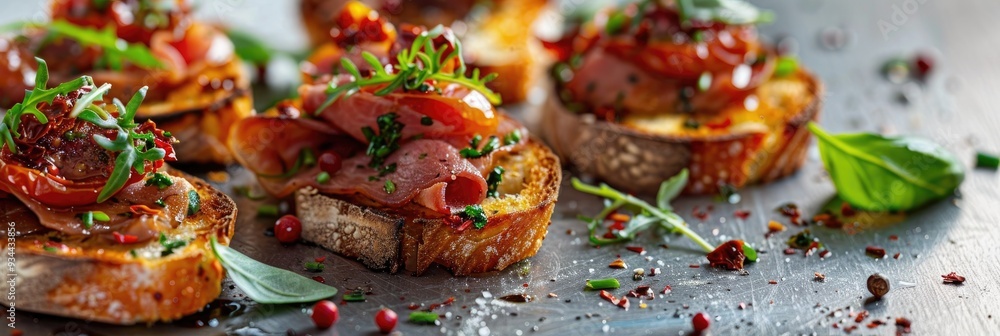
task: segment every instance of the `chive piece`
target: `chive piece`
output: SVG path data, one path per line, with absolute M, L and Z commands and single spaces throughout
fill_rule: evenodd
M 774 76 L 778 78 L 786 77 L 794 73 L 798 68 L 798 62 L 796 58 L 788 56 L 782 56 L 778 58 L 774 72 Z
M 94 221 L 94 216 L 93 212 L 85 212 L 81 214 L 81 221 L 85 228 L 89 229 L 93 227 Z
M 188 193 L 188 210 L 187 215 L 190 216 L 196 214 L 200 210 L 201 204 L 200 197 L 196 190 L 190 190 Z
M 591 290 L 612 289 L 616 289 L 620 287 L 619 281 L 615 278 L 605 278 L 607 279 L 586 280 L 586 288 Z
M 314 151 L 310 148 L 303 148 L 301 152 L 303 165 L 307 167 L 315 165 L 317 160 Z
M 278 206 L 274 205 L 267 204 L 259 206 L 257 212 L 259 216 L 276 216 L 279 214 L 279 210 Z
M 130 255 L 134 258 L 138 258 L 138 254 L 137 254 L 136 250 L 133 249 L 129 251 Z
M 698 80 L 697 84 L 699 91 L 703 92 L 707 91 L 711 87 L 713 79 L 712 73 L 706 71 L 701 74 Z
M 157 205 L 161 207 L 166 207 L 165 201 L 161 198 L 153 202 Z
M 432 312 L 418 311 L 414 311 L 409 314 L 408 321 L 412 323 L 423 324 L 435 324 L 439 317 L 437 313 Z
M 394 182 L 391 180 L 387 179 L 385 182 L 384 187 L 384 191 L 385 189 L 386 193 L 391 194 L 396 190 L 396 186 Z
M 323 271 L 325 267 L 325 265 L 321 263 L 313 261 L 309 261 L 311 262 L 306 262 L 304 265 L 305 270 L 317 273 Z M 363 301 L 363 296 L 362 299 Z
M 464 211 L 461 216 L 462 217 L 468 220 L 472 220 L 473 224 L 476 229 L 481 229 L 485 227 L 488 222 L 488 219 L 480 204 L 476 204 L 474 205 L 470 205 L 465 207 Z
M 521 141 L 521 134 L 519 130 L 516 129 L 505 135 L 504 136 L 503 142 L 505 146 L 507 146 L 515 144 Z
M 343 294 L 343 299 L 344 301 L 353 302 L 357 302 L 366 301 L 366 299 L 363 291 L 357 290 L 351 292 Z
M 324 184 L 330 181 L 331 177 L 329 173 L 324 171 L 319 173 L 316 178 L 316 181 L 321 184 Z
M 158 190 L 162 190 L 172 185 L 173 185 L 173 181 L 166 175 L 158 172 L 155 173 L 146 181 L 145 186 L 154 186 L 158 188 Z
M 172 254 L 175 249 L 185 246 L 188 242 L 181 240 L 169 241 L 164 233 L 161 232 L 159 236 L 159 242 L 164 249 L 161 253 L 161 258 Z
M 496 166 L 490 173 L 488 176 L 487 181 L 488 186 L 487 197 L 499 198 L 498 187 L 502 181 L 505 170 L 502 166 Z
M 1000 165 L 1000 158 L 994 155 L 989 154 L 982 152 L 977 152 L 976 159 L 976 168 L 987 168 L 996 170 Z
M 421 125 L 428 126 L 434 125 L 433 124 L 433 119 L 428 116 L 423 116 L 421 119 Z
M 110 216 L 104 212 L 102 211 L 93 211 L 89 212 L 92 214 L 94 220 L 104 222 L 110 221 Z
M 58 252 L 58 249 L 48 246 L 46 246 L 42 248 L 47 252 L 51 252 L 53 253 Z

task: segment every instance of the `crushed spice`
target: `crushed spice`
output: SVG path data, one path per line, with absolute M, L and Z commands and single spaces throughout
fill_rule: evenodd
M 707 255 L 707 257 L 712 267 L 723 268 L 729 270 L 740 270 L 744 268 L 744 262 L 746 259 L 743 248 L 744 241 L 739 240 L 731 240 L 721 245 Z
M 963 276 L 959 275 L 955 272 L 950 272 L 949 274 L 943 275 L 942 274 L 943 282 L 943 283 L 950 284 L 961 284 L 965 282 L 966 278 Z
M 885 257 L 886 253 L 885 249 L 877 246 L 872 246 L 870 245 L 866 247 L 865 252 L 868 256 L 878 259 Z
M 624 261 L 620 258 L 617 258 L 617 259 L 610 263 L 609 266 L 610 268 L 621 269 L 627 268 L 627 266 Z

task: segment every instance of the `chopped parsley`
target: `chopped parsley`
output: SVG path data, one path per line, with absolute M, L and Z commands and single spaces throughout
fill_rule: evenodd
M 473 224 L 476 229 L 481 229 L 485 227 L 488 221 L 488 219 L 484 211 L 480 205 L 476 204 L 477 205 L 470 205 L 465 207 L 464 211 L 459 216 L 467 220 L 471 220 Z
M 509 133 L 505 135 L 504 134 L 503 143 L 506 147 L 507 146 L 515 144 L 521 141 L 522 137 L 520 131 L 515 129 Z
M 505 170 L 502 166 L 496 166 L 489 174 L 486 181 L 488 186 L 487 197 L 499 198 L 499 194 L 498 189 L 499 185 L 502 181 Z
M 188 208 L 187 215 L 190 216 L 196 214 L 200 210 L 201 206 L 201 202 L 200 197 L 196 190 L 190 190 L 188 193 Z
M 391 180 L 387 179 L 384 185 L 384 189 L 388 194 L 392 194 L 396 189 L 396 187 L 395 183 Z
M 500 147 L 500 140 L 495 136 L 490 136 L 481 149 L 477 149 L 482 141 L 482 137 L 477 134 L 471 139 L 469 148 L 462 149 L 460 153 L 463 158 L 480 158 L 489 154 L 494 151 L 498 147 Z
M 434 125 L 432 124 L 434 123 L 433 119 L 428 116 L 423 116 L 421 119 L 421 125 L 428 126 Z
M 101 211 L 89 211 L 80 214 L 79 216 L 83 225 L 88 229 L 92 228 L 95 221 L 106 222 L 110 221 L 110 217 L 105 213 Z
M 305 270 L 312 272 L 318 273 L 323 271 L 325 267 L 325 265 L 319 262 L 311 261 L 310 262 L 306 262 L 304 265 Z
M 161 207 L 166 207 L 165 201 L 161 198 L 153 202 L 157 205 Z
M 329 173 L 324 171 L 325 172 L 320 172 L 316 177 L 316 181 L 321 184 L 324 184 L 330 181 L 331 177 Z
M 152 174 L 152 176 L 146 181 L 145 186 L 154 186 L 161 190 L 165 189 L 168 187 L 173 185 L 173 181 L 165 174 L 157 172 Z
M 379 172 L 379 177 L 383 177 L 396 171 L 397 167 L 397 163 L 391 163 L 393 164 L 386 165 L 377 169 Z
M 164 249 L 161 253 L 161 256 L 167 256 L 173 254 L 174 250 L 182 247 L 188 244 L 183 240 L 175 240 L 171 241 L 167 239 L 166 235 L 161 232 L 159 236 L 159 242 Z
M 401 138 L 401 131 L 405 125 L 396 121 L 398 115 L 392 112 L 379 116 L 376 121 L 379 128 L 377 135 L 371 127 L 366 126 L 361 129 L 369 144 L 365 154 L 371 157 L 368 167 L 377 168 L 384 164 L 386 158 L 400 147 L 399 142 Z

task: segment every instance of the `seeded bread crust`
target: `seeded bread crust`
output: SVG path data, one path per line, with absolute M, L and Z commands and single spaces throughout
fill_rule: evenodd
M 470 228 L 459 232 L 439 214 L 434 214 L 415 206 L 394 209 L 380 208 L 368 200 L 355 197 L 333 197 L 321 194 L 311 187 L 298 190 L 295 197 L 298 215 L 303 227 L 302 238 L 345 256 L 358 259 L 370 268 L 396 272 L 402 268 L 419 275 L 435 263 L 459 276 L 501 270 L 514 263 L 533 256 L 540 248 L 550 223 L 561 179 L 561 170 L 558 158 L 544 146 L 532 140 L 520 149 L 507 153 L 498 153 L 494 161 L 505 168 L 504 182 L 500 187 L 501 197 L 487 199 L 482 205 L 490 220 L 483 229 Z
M 190 243 L 164 258 L 159 255 L 159 242 L 155 239 L 145 243 L 125 245 L 113 243 L 98 237 L 70 236 L 54 231 L 47 231 L 15 237 L 14 250 L 4 244 L 3 254 L 16 259 L 16 309 L 99 322 L 125 325 L 175 320 L 200 310 L 219 295 L 224 274 L 222 266 L 211 251 L 209 238 L 214 237 L 222 244 L 228 245 L 233 234 L 237 211 L 235 203 L 227 196 L 201 180 L 172 169 L 169 174 L 187 179 L 197 191 L 201 200 L 200 212 L 188 218 L 169 235 L 193 239 Z M 57 241 L 65 245 L 65 249 L 45 249 L 47 241 Z M 0 272 L 4 279 L 10 279 L 12 269 L 4 266 Z M 132 250 L 138 251 L 134 257 Z
M 812 74 L 800 69 L 787 82 L 806 87 L 804 95 L 793 94 L 783 86 L 772 84 L 766 92 L 771 95 L 760 99 L 778 102 L 777 113 L 784 121 L 773 126 L 744 129 L 732 127 L 732 133 L 709 136 L 693 136 L 654 132 L 624 124 L 596 121 L 593 115 L 575 113 L 567 109 L 553 90 L 542 109 L 541 127 L 542 135 L 563 160 L 572 165 L 582 173 L 594 176 L 619 189 L 634 193 L 655 194 L 662 182 L 687 167 L 691 175 L 684 192 L 688 194 L 717 194 L 723 184 L 737 188 L 757 183 L 766 183 L 794 173 L 804 161 L 811 136 L 805 125 L 810 121 L 817 120 L 821 109 L 822 85 Z

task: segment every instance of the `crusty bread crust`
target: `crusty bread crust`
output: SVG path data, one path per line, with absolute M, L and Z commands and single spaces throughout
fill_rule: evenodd
M 532 256 L 538 251 L 547 232 L 561 180 L 561 170 L 558 158 L 543 145 L 533 140 L 515 152 L 493 154 L 505 156 L 494 159 L 506 169 L 505 179 L 521 182 L 517 186 L 504 185 L 500 190 L 506 194 L 497 199 L 487 199 L 482 205 L 490 220 L 483 229 L 470 228 L 460 232 L 444 220 L 443 216 L 422 211 L 415 206 L 401 209 L 385 209 L 356 198 L 332 197 L 320 194 L 315 189 L 307 188 L 296 192 L 297 213 L 303 225 L 302 237 L 340 254 L 361 260 L 367 267 L 395 272 L 402 266 L 407 270 L 418 274 L 424 272 L 433 264 L 441 265 L 457 276 L 501 270 L 514 263 Z
M 634 193 L 654 194 L 662 182 L 686 168 L 690 171 L 690 181 L 683 192 L 690 194 L 718 194 L 720 185 L 727 185 L 737 188 L 756 183 L 766 183 L 795 172 L 804 162 L 810 138 L 806 123 L 817 119 L 821 110 L 822 84 L 810 73 L 800 69 L 794 76 L 794 80 L 801 81 L 806 85 L 808 94 L 794 104 L 803 108 L 792 108 L 781 106 L 785 122 L 764 131 L 735 132 L 716 136 L 693 136 L 658 134 L 615 123 L 595 121 L 592 115 L 582 115 L 567 110 L 553 90 L 543 108 L 541 121 L 542 135 L 559 155 L 582 173 L 596 176 L 614 187 Z
M 145 101 L 136 116 L 137 120 L 151 119 L 156 122 L 159 128 L 173 133 L 181 142 L 173 146 L 181 163 L 205 163 L 230 164 L 236 162 L 225 144 L 230 130 L 236 122 L 253 114 L 253 107 L 249 80 L 241 61 L 235 57 L 228 62 L 215 66 L 208 66 L 186 80 L 183 85 L 173 88 L 167 98 L 161 101 Z M 207 83 L 201 82 L 204 78 L 215 78 Z
M 227 196 L 201 180 L 172 169 L 169 174 L 187 179 L 199 193 L 202 207 L 198 213 L 186 219 L 171 235 L 194 238 L 190 243 L 164 258 L 158 255 L 159 242 L 154 240 L 145 243 L 125 245 L 109 243 L 105 240 L 95 237 L 65 235 L 55 231 L 48 231 L 17 237 L 14 250 L 17 278 L 15 309 L 114 324 L 131 324 L 174 320 L 200 310 L 219 295 L 224 274 L 222 266 L 211 251 L 210 238 L 215 237 L 222 244 L 228 245 L 233 234 L 237 210 L 234 202 Z M 64 249 L 46 249 L 46 241 L 58 241 L 65 245 Z M 7 279 L 10 271 L 7 267 L 3 267 L 2 275 Z M 10 253 L 5 244 L 4 255 Z M 131 255 L 134 249 L 139 257 Z

